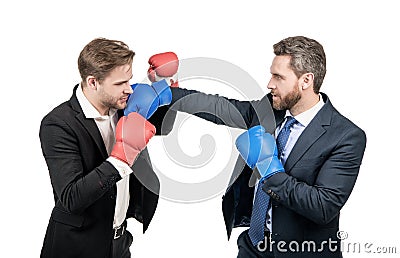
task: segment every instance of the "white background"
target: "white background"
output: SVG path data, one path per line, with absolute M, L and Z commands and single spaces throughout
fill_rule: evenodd
M 2 145 L 0 158 L 2 166 L 0 194 L 1 206 L 1 257 L 38 257 L 53 203 L 52 190 L 46 165 L 42 156 L 38 134 L 41 118 L 53 108 L 70 97 L 74 85 L 79 82 L 77 58 L 82 47 L 96 36 L 122 40 L 136 52 L 133 82 L 145 78 L 148 57 L 155 53 L 174 50 L 181 59 L 193 57 L 210 57 L 223 59 L 239 66 L 250 74 L 264 89 L 269 79 L 269 67 L 273 58 L 272 45 L 285 37 L 299 35 L 315 38 L 324 45 L 327 56 L 327 74 L 322 88 L 337 109 L 366 131 L 368 142 L 358 181 L 350 198 L 341 212 L 341 229 L 348 233 L 350 243 L 373 243 L 372 248 L 396 246 L 400 254 L 398 238 L 399 228 L 397 202 L 399 178 L 398 157 L 398 127 L 391 124 L 398 118 L 399 72 L 399 14 L 394 1 L 268 1 L 151 1 L 31 1 L 3 1 L 0 5 L 1 110 L 3 115 L 1 126 Z M 235 229 L 229 243 L 226 237 L 221 208 L 221 194 L 210 200 L 192 204 L 182 204 L 161 199 L 149 229 L 143 236 L 140 225 L 131 220 L 129 226 L 134 236 L 132 251 L 135 257 L 237 257 L 236 238 L 243 229 Z M 192 130 L 194 136 L 182 141 L 190 145 L 182 148 L 189 153 L 196 153 L 201 132 L 195 125 L 184 130 Z M 204 88 L 199 84 L 198 89 L 235 98 L 227 88 Z M 367 254 L 362 249 L 360 254 L 344 253 L 344 257 L 396 257 L 388 254 Z M 154 164 L 158 162 L 154 142 L 149 146 Z M 212 134 L 215 126 L 205 122 L 199 123 Z

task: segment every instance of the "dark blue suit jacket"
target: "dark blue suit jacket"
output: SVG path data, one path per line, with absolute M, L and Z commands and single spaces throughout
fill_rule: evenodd
M 366 145 L 366 135 L 362 130 L 338 112 L 332 105 L 329 99 L 325 94 L 321 93 L 325 103 L 321 109 L 300 136 L 287 159 L 285 166 L 286 173 L 279 173 L 268 179 L 263 188 L 270 196 L 272 200 L 272 240 L 276 257 L 341 257 L 340 242 L 336 235 L 339 230 L 339 215 L 341 209 L 349 197 L 357 178 Z M 233 127 L 246 129 L 259 124 L 263 125 L 269 133 L 274 133 L 275 126 L 283 123 L 285 112 L 271 109 L 272 100 L 270 94 L 257 101 L 240 101 L 183 89 L 173 89 L 173 109 L 194 114 L 215 123 Z M 231 183 L 223 198 L 223 213 L 229 239 L 233 227 L 249 226 L 254 194 L 254 187 L 249 187 L 249 181 L 253 173 L 240 156 L 232 173 Z M 299 249 L 295 250 L 296 245 L 288 246 L 292 240 L 299 244 Z M 280 252 L 276 244 L 281 241 Z M 300 248 L 304 242 L 306 248 Z

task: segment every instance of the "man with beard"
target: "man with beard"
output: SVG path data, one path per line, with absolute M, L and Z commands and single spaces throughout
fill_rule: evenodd
M 319 91 L 326 72 L 326 59 L 323 47 L 317 41 L 301 36 L 285 38 L 273 46 L 275 55 L 270 68 L 271 78 L 267 86 L 272 91 L 258 101 L 241 101 L 179 88 L 172 89 L 172 109 L 193 114 L 218 124 L 248 130 L 237 138 L 236 145 L 242 157 L 238 159 L 228 188 L 223 198 L 223 213 L 229 239 L 233 227 L 250 226 L 248 230 L 243 231 L 238 239 L 238 257 L 342 257 L 340 249 L 340 241 L 337 237 L 340 210 L 348 199 L 356 181 L 366 145 L 366 137 L 364 132 L 335 109 L 327 95 Z M 255 174 L 261 180 L 257 180 L 255 187 L 250 187 Z

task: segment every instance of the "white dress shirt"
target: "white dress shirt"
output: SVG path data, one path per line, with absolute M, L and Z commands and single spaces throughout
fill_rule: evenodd
M 108 115 L 101 115 L 85 96 L 80 84 L 76 91 L 76 96 L 86 118 L 93 119 L 95 122 L 103 139 L 108 154 L 110 154 L 115 143 L 115 128 L 118 121 L 117 109 L 110 109 Z M 106 160 L 111 163 L 118 171 L 122 179 L 116 183 L 117 189 L 116 204 L 114 216 L 113 227 L 119 226 L 124 222 L 129 204 L 130 195 L 129 190 L 129 176 L 133 171 L 127 164 L 113 157 L 110 157 Z
M 281 159 L 282 164 L 284 165 L 287 159 L 297 140 L 300 136 L 304 130 L 316 115 L 323 106 L 324 102 L 321 95 L 319 95 L 319 102 L 307 111 L 301 113 L 294 117 L 298 122 L 293 125 L 290 129 L 290 134 L 287 142 L 285 147 L 284 147 Z M 266 226 L 272 233 L 272 208 L 270 207 L 268 211 L 268 215 L 266 221 Z M 284 126 L 287 120 L 287 116 L 292 116 L 289 110 L 287 110 L 285 116 L 285 120 L 280 126 L 276 128 L 275 133 L 275 139 L 281 130 Z

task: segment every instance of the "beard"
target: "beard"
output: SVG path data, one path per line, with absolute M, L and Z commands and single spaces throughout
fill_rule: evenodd
M 294 105 L 298 103 L 298 102 L 301 98 L 301 94 L 299 89 L 297 86 L 283 98 L 277 98 L 277 99 L 273 101 L 273 108 L 277 110 L 290 110 Z
M 100 93 L 101 103 L 101 104 L 108 108 L 119 109 L 124 109 L 126 106 L 126 102 L 119 102 L 120 97 L 115 97 L 105 92 L 103 88 L 100 88 L 99 95 Z

